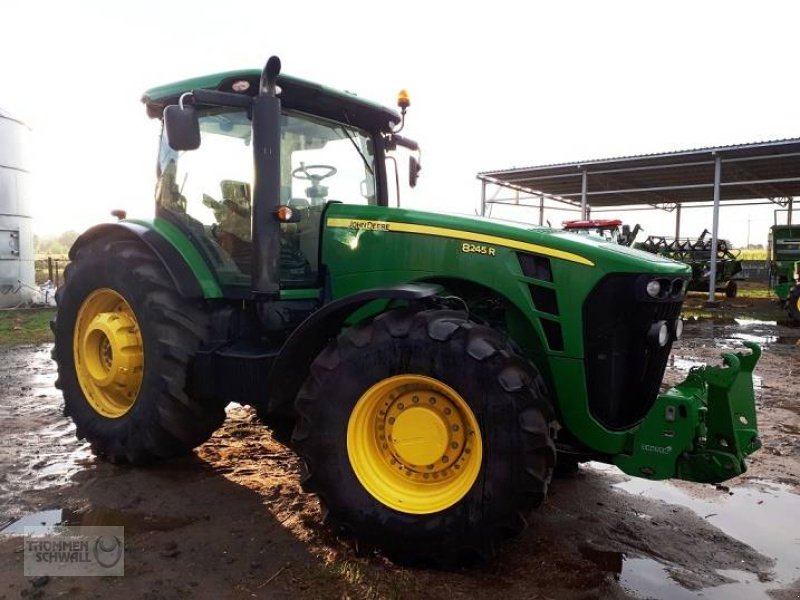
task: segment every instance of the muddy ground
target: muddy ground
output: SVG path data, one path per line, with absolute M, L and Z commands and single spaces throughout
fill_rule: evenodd
M 770 321 L 733 321 L 729 314 L 719 320 L 690 321 L 672 356 L 666 382 L 675 383 L 697 362 L 717 362 L 719 353 L 750 339 L 764 343 L 764 356 L 756 370 L 756 390 L 764 449 L 752 457 L 748 473 L 719 487 L 629 479 L 613 468 L 591 463 L 583 466 L 575 477 L 554 481 L 548 501 L 534 515 L 524 536 L 506 545 L 491 565 L 455 572 L 402 569 L 375 555 L 361 556 L 347 542 L 336 539 L 321 523 L 316 500 L 299 492 L 297 460 L 261 427 L 247 408 L 231 408 L 225 426 L 191 458 L 145 469 L 126 468 L 93 460 L 85 444 L 75 441 L 73 425 L 62 416 L 60 394 L 51 386 L 55 377 L 49 345 L 0 348 L 0 528 L 11 525 L 0 537 L 0 598 L 37 597 L 196 598 L 493 598 L 501 595 L 506 598 L 800 598 L 800 401 L 794 385 L 800 372 L 800 330 Z M 22 576 L 22 537 L 9 532 L 36 523 L 115 524 L 125 526 L 125 577 L 33 579 Z

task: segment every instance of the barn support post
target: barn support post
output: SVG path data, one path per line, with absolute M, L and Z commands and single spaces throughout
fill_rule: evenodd
M 587 199 L 588 185 L 588 174 L 585 168 L 582 171 L 581 198 L 581 219 L 585 220 L 588 219 L 588 203 Z
M 540 194 L 539 201 L 539 225 L 543 227 L 544 219 L 544 194 Z
M 717 304 L 715 299 L 717 268 L 718 236 L 720 201 L 721 163 L 721 156 L 716 153 L 715 158 L 713 205 L 712 234 L 712 240 L 710 260 L 709 287 L 709 292 L 707 306 L 714 306 Z

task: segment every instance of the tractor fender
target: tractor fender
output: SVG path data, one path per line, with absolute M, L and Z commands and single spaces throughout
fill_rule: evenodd
M 340 331 L 349 317 L 358 310 L 374 300 L 403 300 L 411 302 L 424 300 L 440 294 L 443 289 L 440 285 L 424 283 L 408 283 L 385 288 L 378 288 L 366 290 L 332 301 L 310 315 L 292 332 L 283 345 L 270 370 L 267 398 L 267 413 L 285 417 L 292 416 L 294 398 L 307 377 L 308 369 L 315 358 Z
M 80 249 L 90 243 L 106 237 L 117 237 L 131 239 L 137 239 L 143 242 L 161 262 L 175 286 L 181 296 L 188 299 L 203 299 L 203 291 L 197 279 L 187 263 L 178 251 L 165 237 L 155 230 L 134 222 L 126 221 L 101 224 L 92 227 L 79 236 L 69 250 L 69 257 L 72 261 Z

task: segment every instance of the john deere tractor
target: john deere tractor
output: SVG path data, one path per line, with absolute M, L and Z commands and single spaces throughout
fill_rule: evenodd
M 642 478 L 719 482 L 745 472 L 745 457 L 759 447 L 751 375 L 761 351 L 752 343 L 749 351 L 724 354 L 724 366 L 695 368 L 681 384 L 662 392 L 660 386 L 673 341 L 681 335 L 680 311 L 690 273 L 687 265 L 591 237 L 388 206 L 399 185 L 394 155 L 401 146 L 409 157 L 409 184 L 418 175 L 417 143 L 400 135 L 409 98 L 400 94 L 400 112 L 281 73 L 275 56 L 262 69 L 220 73 L 154 88 L 143 95 L 148 115 L 163 122 L 158 153 L 154 219 L 125 218 L 88 229 L 74 244 L 64 286 L 59 290 L 54 353 L 67 413 L 97 455 L 114 462 L 147 463 L 187 453 L 208 439 L 223 420 L 227 403 L 248 404 L 304 462 L 303 488 L 321 498 L 329 525 L 400 560 L 446 563 L 491 557 L 498 542 L 523 530 L 530 511 L 544 501 L 554 468 L 592 459 L 612 464 Z
M 800 225 L 775 225 L 770 228 L 769 239 L 769 262 L 770 286 L 781 304 L 788 309 L 789 316 L 796 322 L 800 323 Z

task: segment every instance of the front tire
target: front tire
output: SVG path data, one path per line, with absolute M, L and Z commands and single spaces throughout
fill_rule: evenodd
M 182 298 L 159 260 L 140 242 L 115 238 L 104 238 L 82 246 L 65 272 L 65 283 L 57 293 L 58 311 L 54 325 L 55 343 L 53 355 L 58 364 L 58 386 L 62 389 L 65 401 L 64 413 L 75 421 L 77 438 L 88 440 L 94 453 L 113 462 L 146 463 L 185 454 L 208 439 L 224 420 L 224 404 L 200 404 L 187 396 L 185 389 L 189 363 L 194 352 L 208 336 L 208 316 L 201 306 Z
M 303 490 L 317 494 L 327 511 L 326 523 L 362 542 L 383 548 L 392 559 L 405 563 L 451 566 L 460 562 L 491 559 L 497 542 L 523 531 L 528 513 L 544 500 L 555 462 L 555 422 L 543 380 L 532 364 L 515 354 L 503 334 L 467 320 L 463 313 L 443 310 L 398 310 L 385 313 L 369 322 L 346 330 L 317 357 L 295 403 L 299 419 L 291 443 L 306 464 Z
M 735 298 L 738 293 L 738 285 L 736 281 L 732 280 L 727 283 L 725 290 L 725 294 L 727 298 Z

